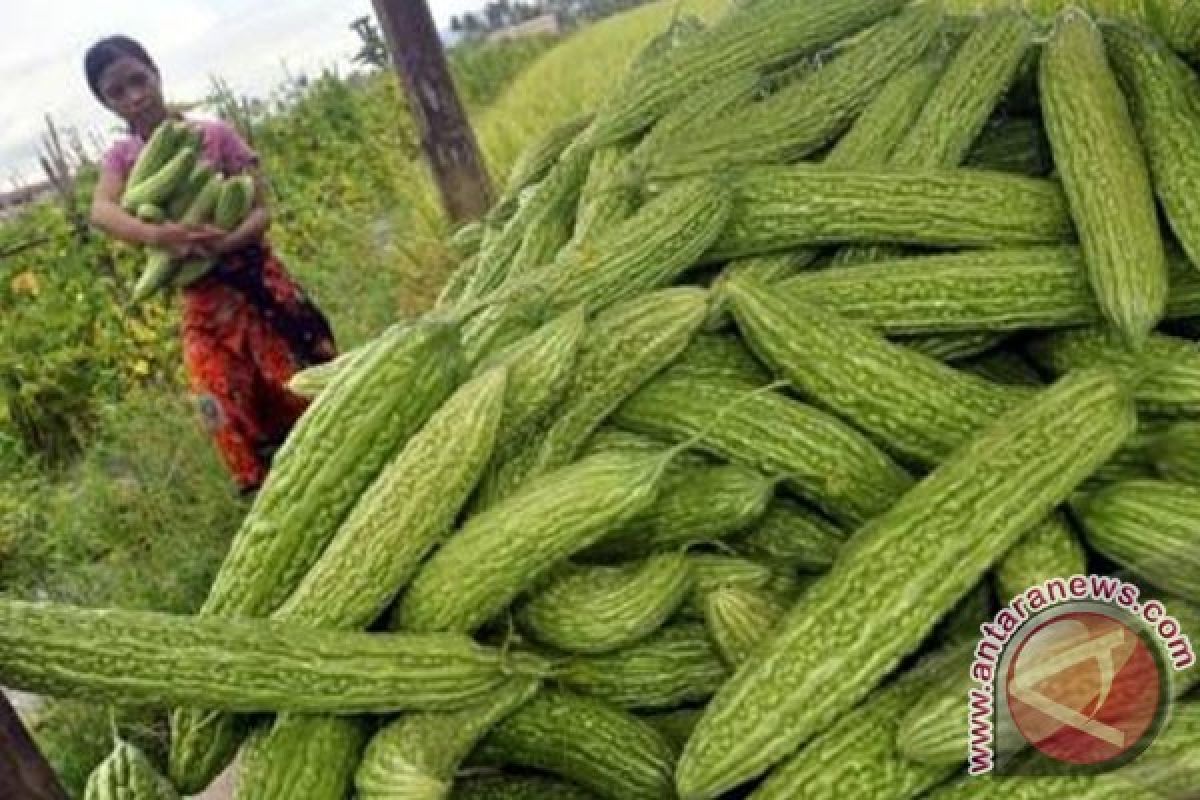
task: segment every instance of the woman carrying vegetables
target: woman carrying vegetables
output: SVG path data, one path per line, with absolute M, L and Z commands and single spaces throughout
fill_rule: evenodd
M 139 42 L 116 35 L 92 45 L 85 57 L 86 80 L 97 99 L 129 125 L 129 136 L 117 141 L 105 154 L 91 212 L 91 223 L 117 240 L 164 249 L 173 259 L 210 258 L 215 266 L 182 291 L 182 331 L 185 366 L 204 419 L 230 472 L 244 494 L 256 490 L 265 478 L 271 456 L 305 408 L 306 402 L 285 388 L 295 371 L 332 359 L 336 354 L 333 336 L 327 320 L 288 273 L 264 238 L 271 221 L 256 155 L 229 125 L 221 122 L 186 122 L 200 137 L 199 160 L 225 176 L 252 174 L 255 186 L 253 204 L 241 223 L 229 231 L 210 225 L 187 225 L 175 222 L 149 223 L 122 208 L 121 199 L 141 150 L 161 124 L 174 117 L 164 103 L 158 68 Z

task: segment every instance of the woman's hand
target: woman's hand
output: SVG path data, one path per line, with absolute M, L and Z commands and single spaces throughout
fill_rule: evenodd
M 223 230 L 210 226 L 194 226 L 171 222 L 155 226 L 153 237 L 153 244 L 169 253 L 172 259 L 183 259 L 196 255 L 206 256 L 211 254 L 216 244 L 226 235 Z
M 242 248 L 244 245 L 240 237 L 236 235 L 236 231 L 228 231 L 213 225 L 206 225 L 202 228 L 214 238 L 206 246 L 208 256 L 216 258 L 226 255 Z

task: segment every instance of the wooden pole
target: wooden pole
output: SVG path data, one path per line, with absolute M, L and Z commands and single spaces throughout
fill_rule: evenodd
M 41 754 L 5 695 L 0 691 L 0 798 L 16 800 L 68 800 L 68 796 L 49 765 Z
M 425 0 L 372 0 L 395 66 L 407 94 L 422 146 L 431 166 L 447 215 L 456 223 L 481 218 L 491 204 L 492 196 L 490 183 L 477 142 L 454 86 L 432 15 Z

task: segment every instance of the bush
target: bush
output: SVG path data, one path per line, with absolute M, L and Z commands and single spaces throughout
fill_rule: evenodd
M 169 331 L 162 331 L 167 317 L 165 305 L 156 302 L 128 314 L 122 307 L 141 262 L 130 248 L 114 245 L 95 235 L 81 236 L 71 229 L 60 207 L 43 203 L 0 229 L 0 251 L 44 235 L 50 242 L 0 261 L 0 374 L 0 429 L 20 442 L 26 455 L 61 466 L 80 451 L 95 420 L 95 409 L 122 396 L 129 387 L 173 379 L 177 372 L 178 352 Z M 77 186 L 81 201 L 90 195 L 95 172 L 86 170 Z
M 245 509 L 190 403 L 174 392 L 138 391 L 101 413 L 95 437 L 85 456 L 56 483 L 44 486 L 8 513 L 17 519 L 0 520 L 0 530 L 17 530 L 17 542 L 3 572 L 6 589 L 19 595 L 84 605 L 190 612 L 198 609 Z M 0 497 L 30 489 L 27 476 L 23 487 L 9 487 Z

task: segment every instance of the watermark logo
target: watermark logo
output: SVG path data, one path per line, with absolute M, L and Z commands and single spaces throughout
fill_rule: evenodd
M 1051 759 L 1077 765 L 1096 765 L 1114 761 L 1148 740 L 1163 707 L 1166 678 L 1152 648 L 1136 629 L 1112 610 L 1079 610 L 1070 608 L 1040 624 L 1019 642 L 1004 678 L 1005 706 L 1020 736 Z
M 1050 580 L 1014 598 L 983 630 L 971 669 L 976 686 L 970 692 L 969 773 L 1029 774 L 1070 765 L 1084 771 L 1106 771 L 1130 762 L 1148 747 L 1161 728 L 1169 703 L 1173 672 L 1193 668 L 1196 659 L 1190 641 L 1160 601 L 1139 602 L 1139 587 L 1108 576 L 1076 576 Z

